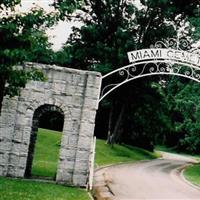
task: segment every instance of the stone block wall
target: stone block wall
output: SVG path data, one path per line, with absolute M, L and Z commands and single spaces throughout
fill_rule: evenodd
M 56 180 L 59 183 L 80 186 L 85 186 L 88 177 L 90 150 L 93 137 L 95 122 L 96 111 L 98 108 L 98 104 L 101 82 L 101 77 L 100 73 L 70 69 L 61 67 L 34 63 L 27 63 L 26 68 L 33 68 L 42 69 L 48 78 L 47 82 L 32 81 L 27 84 L 25 88 L 21 90 L 21 95 L 17 97 L 11 98 L 5 97 L 3 102 L 2 111 L 0 118 L 0 176 L 24 177 L 28 161 L 29 148 L 31 135 L 33 131 L 33 117 L 36 110 L 40 107 L 45 105 L 58 107 L 64 114 L 64 123 Z

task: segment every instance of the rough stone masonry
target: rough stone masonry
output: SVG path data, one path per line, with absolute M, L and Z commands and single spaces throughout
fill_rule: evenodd
M 32 161 L 34 145 L 34 140 L 30 139 L 35 137 L 38 126 L 38 121 L 43 112 L 50 110 L 56 110 L 64 114 L 64 125 L 63 130 L 58 164 L 56 178 L 56 182 L 72 185 L 81 186 L 85 186 L 88 177 L 89 169 L 89 160 L 91 149 L 91 143 L 93 139 L 93 134 L 95 122 L 96 111 L 98 108 L 98 103 L 101 81 L 101 74 L 96 72 L 83 71 L 55 66 L 32 63 L 26 63 L 26 69 L 33 68 L 42 69 L 48 78 L 48 80 L 44 82 L 36 81 L 30 81 L 25 88 L 21 90 L 21 95 L 13 98 L 4 97 L 2 111 L 0 118 L 0 176 L 23 177 L 30 172 Z

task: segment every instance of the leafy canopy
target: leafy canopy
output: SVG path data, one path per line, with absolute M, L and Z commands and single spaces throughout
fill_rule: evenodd
M 141 6 L 134 5 L 134 1 L 120 0 L 87 0 L 78 3 L 79 12 L 73 13 L 74 18 L 82 22 L 83 26 L 79 28 L 74 28 L 69 40 L 65 44 L 63 49 L 57 55 L 61 59 L 60 64 L 70 67 L 72 66 L 76 68 L 99 71 L 104 74 L 129 63 L 126 53 L 129 51 L 144 48 L 148 48 L 158 40 L 165 40 L 169 38 L 176 38 L 179 36 L 188 38 L 193 42 L 199 38 L 194 36 L 198 30 L 197 23 L 199 0 L 141 0 Z M 169 112 L 173 105 L 166 101 L 166 95 L 160 83 L 161 77 L 152 78 L 139 81 L 135 81 L 132 85 L 120 88 L 115 92 L 111 94 L 105 105 L 114 106 L 115 112 L 111 114 L 111 132 L 116 131 L 117 138 L 126 138 L 129 142 L 140 143 L 136 138 L 140 137 L 140 141 L 145 140 L 150 143 L 156 141 L 157 132 L 161 132 L 165 134 L 174 132 L 174 123 Z M 107 124 L 107 119 L 102 119 L 105 117 L 100 117 L 103 123 Z M 60 10 L 66 11 L 61 5 Z M 63 0 L 62 3 L 67 2 Z
M 9 94 L 7 95 L 13 96 L 19 94 L 20 88 L 25 86 L 26 82 L 29 80 L 44 80 L 45 78 L 42 72 L 33 69 L 29 70 L 18 68 L 12 66 L 20 65 L 25 61 L 36 61 L 47 62 L 47 52 L 51 53 L 52 51 L 50 49 L 51 45 L 49 44 L 47 35 L 45 33 L 45 29 L 50 27 L 55 24 L 57 16 L 55 13 L 47 13 L 42 9 L 38 7 L 34 7 L 28 13 L 24 13 L 17 11 L 17 6 L 20 6 L 20 0 L 4 0 L 0 2 L 0 37 L 1 41 L 0 50 L 0 105 L 4 95 Z

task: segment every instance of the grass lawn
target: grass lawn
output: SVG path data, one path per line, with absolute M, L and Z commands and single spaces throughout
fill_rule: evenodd
M 6 178 L 0 177 L 0 200 L 90 200 L 90 199 L 86 191 L 80 189 L 69 187 L 53 184 L 43 183 L 30 181 L 15 179 Z
M 38 130 L 36 143 L 32 168 L 32 176 L 48 177 L 55 178 L 57 167 L 59 155 L 60 144 L 62 133 L 60 132 L 44 129 L 39 128 Z
M 192 183 L 196 185 L 200 186 L 200 164 L 195 164 L 197 165 L 190 166 L 184 170 L 184 173 L 183 173 L 186 179 Z
M 30 181 L 19 179 L 12 179 L 8 178 L 0 177 L 0 200 L 65 200 L 89 200 L 90 198 L 86 191 L 81 189 L 63 186 L 54 184 L 38 182 Z M 47 176 L 52 178 L 55 177 L 57 167 L 59 152 L 60 147 L 61 133 L 54 131 L 42 129 L 39 129 L 36 143 L 32 171 L 32 176 Z M 157 155 L 141 149 L 128 146 L 116 145 L 112 148 L 108 145 L 106 145 L 104 140 L 97 140 L 96 151 L 96 164 L 99 166 L 118 163 L 138 161 L 139 160 L 152 159 L 157 157 Z
M 32 176 L 43 176 L 50 177 L 54 178 L 56 173 L 58 159 L 59 153 L 59 146 L 62 134 L 60 132 L 49 130 L 39 128 L 38 131 L 34 157 L 32 171 Z M 105 165 L 114 164 L 125 162 L 131 162 L 135 161 L 142 160 L 157 158 L 158 156 L 157 154 L 149 152 L 139 148 L 122 145 L 114 145 L 113 149 L 110 145 L 105 144 L 105 140 L 101 140 L 97 139 L 96 150 L 96 165 L 99 166 Z
M 60 200 L 90 200 L 90 199 L 86 191 L 81 189 L 63 186 L 54 184 L 37 182 L 24 180 L 20 179 L 12 179 L 8 178 L 0 177 L 0 200 Z M 42 176 L 54 178 L 56 173 L 59 154 L 60 144 L 62 134 L 59 132 L 39 128 L 41 129 L 38 130 L 36 143 L 33 163 L 32 170 L 32 176 Z
M 115 144 L 113 148 L 105 143 L 105 140 L 97 140 L 96 149 L 96 160 L 95 162 L 97 166 L 100 166 L 114 164 L 125 162 L 132 162 L 140 160 L 146 160 L 153 159 L 159 157 L 159 155 L 158 154 L 149 152 L 139 148 L 127 146 L 128 145 L 117 145 Z

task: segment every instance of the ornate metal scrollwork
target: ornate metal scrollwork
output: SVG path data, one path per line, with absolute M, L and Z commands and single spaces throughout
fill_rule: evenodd
M 154 44 L 156 45 L 151 45 L 151 49 L 152 47 L 159 48 L 170 48 L 180 50 L 187 50 L 191 49 L 190 41 L 186 38 L 181 38 L 177 40 L 178 39 L 173 38 L 169 38 L 169 39 L 164 42 L 165 41 L 158 41 Z
M 147 59 L 141 60 L 140 58 L 139 62 L 135 62 L 129 65 L 122 67 L 111 72 L 107 74 L 102 77 L 102 83 L 103 87 L 99 101 L 99 102 L 110 93 L 117 88 L 126 83 L 133 80 L 144 77 L 155 75 L 174 75 L 183 77 L 188 78 L 195 81 L 200 82 L 200 63 L 196 62 L 195 64 L 189 63 L 184 60 L 168 59 L 153 59 L 145 60 Z M 174 49 L 178 51 L 189 53 L 194 51 L 190 48 L 190 44 L 187 40 L 183 38 L 178 41 L 172 38 L 165 43 L 161 41 L 156 42 L 154 46 L 151 46 L 151 48 L 165 49 L 166 50 Z M 196 51 L 194 56 L 197 56 Z M 200 62 L 200 56 L 199 59 Z

